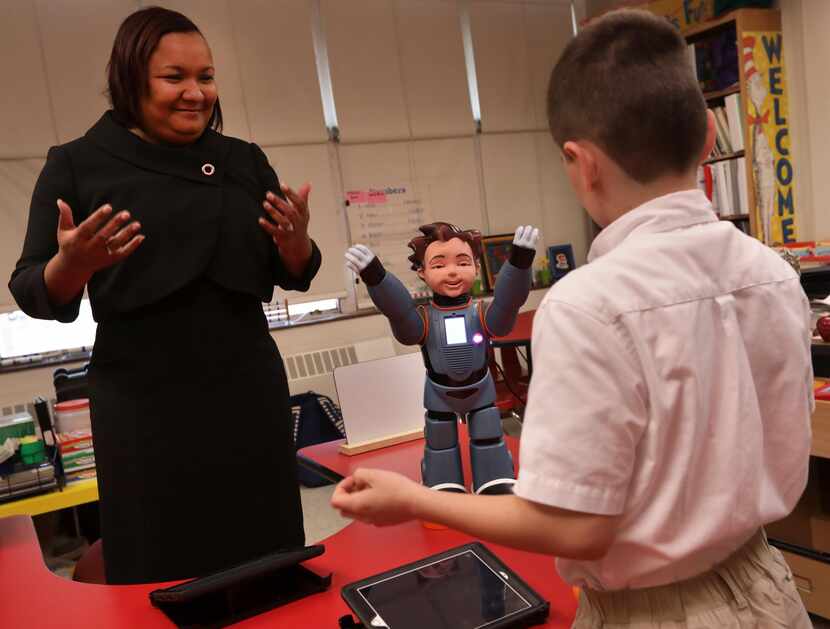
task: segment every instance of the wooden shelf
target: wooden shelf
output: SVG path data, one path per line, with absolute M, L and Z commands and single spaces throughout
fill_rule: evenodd
M 824 458 L 830 458 L 830 401 L 815 400 L 815 410 L 812 416 L 812 436 L 811 455 Z
M 729 23 L 737 21 L 737 13 L 733 11 L 724 15 L 701 23 L 691 27 L 681 33 L 687 40 L 692 39 L 702 34 L 708 33 L 713 30 L 719 27 L 723 27 Z
M 737 152 L 725 155 L 715 157 L 708 159 L 703 162 L 704 165 L 728 160 L 737 159 L 745 156 L 745 152 L 746 151 L 742 150 Z
M 749 220 L 751 215 L 747 214 L 738 214 L 726 216 L 719 216 L 720 220 L 733 221 Z
M 706 101 L 718 99 L 733 94 L 740 93 L 740 83 L 735 84 L 722 90 L 705 92 L 703 94 Z

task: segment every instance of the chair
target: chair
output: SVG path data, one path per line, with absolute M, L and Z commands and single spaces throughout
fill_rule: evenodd
M 527 380 L 523 375 L 516 348 L 507 346 L 500 348 L 501 366 L 495 359 L 495 352 L 491 352 L 489 360 L 489 366 L 495 385 L 497 398 L 495 404 L 502 414 L 511 416 L 518 421 L 522 421 L 519 412 L 525 406 L 528 386 Z
M 106 584 L 103 553 L 101 541 L 100 539 L 93 543 L 76 563 L 73 575 L 73 580 L 79 582 L 91 584 Z
M 88 385 L 88 373 L 89 363 L 74 369 L 58 368 L 53 373 L 53 382 L 56 394 L 56 401 L 61 402 L 65 401 L 85 398 L 89 398 Z

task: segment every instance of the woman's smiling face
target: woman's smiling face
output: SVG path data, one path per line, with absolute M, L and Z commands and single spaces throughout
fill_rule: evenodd
M 214 79 L 214 70 L 211 52 L 201 34 L 194 32 L 182 33 L 168 33 L 161 38 L 149 61 L 147 92 L 141 101 L 142 130 L 151 141 L 173 144 L 187 144 L 199 138 L 210 121 L 218 95 Z

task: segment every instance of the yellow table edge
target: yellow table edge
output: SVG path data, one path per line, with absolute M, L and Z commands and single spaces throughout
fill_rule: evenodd
M 69 485 L 62 491 L 55 490 L 45 493 L 0 504 L 0 518 L 15 515 L 28 515 L 32 516 L 99 500 L 97 480 L 93 478 L 74 482 Z

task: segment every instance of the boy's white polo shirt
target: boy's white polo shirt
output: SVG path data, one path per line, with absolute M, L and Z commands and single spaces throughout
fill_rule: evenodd
M 703 192 L 690 190 L 659 197 L 621 216 L 598 235 L 589 253 L 589 264 L 568 274 L 549 291 L 537 310 L 533 325 L 532 348 L 534 370 L 522 432 L 517 495 L 532 501 L 581 512 L 622 515 L 616 537 L 605 558 L 595 561 L 558 560 L 557 567 L 564 579 L 580 586 L 609 590 L 655 586 L 692 577 L 707 570 L 739 548 L 762 525 L 785 516 L 792 509 L 805 487 L 810 446 L 810 417 L 813 406 L 809 306 L 794 270 L 774 252 L 727 222 L 718 220 Z

